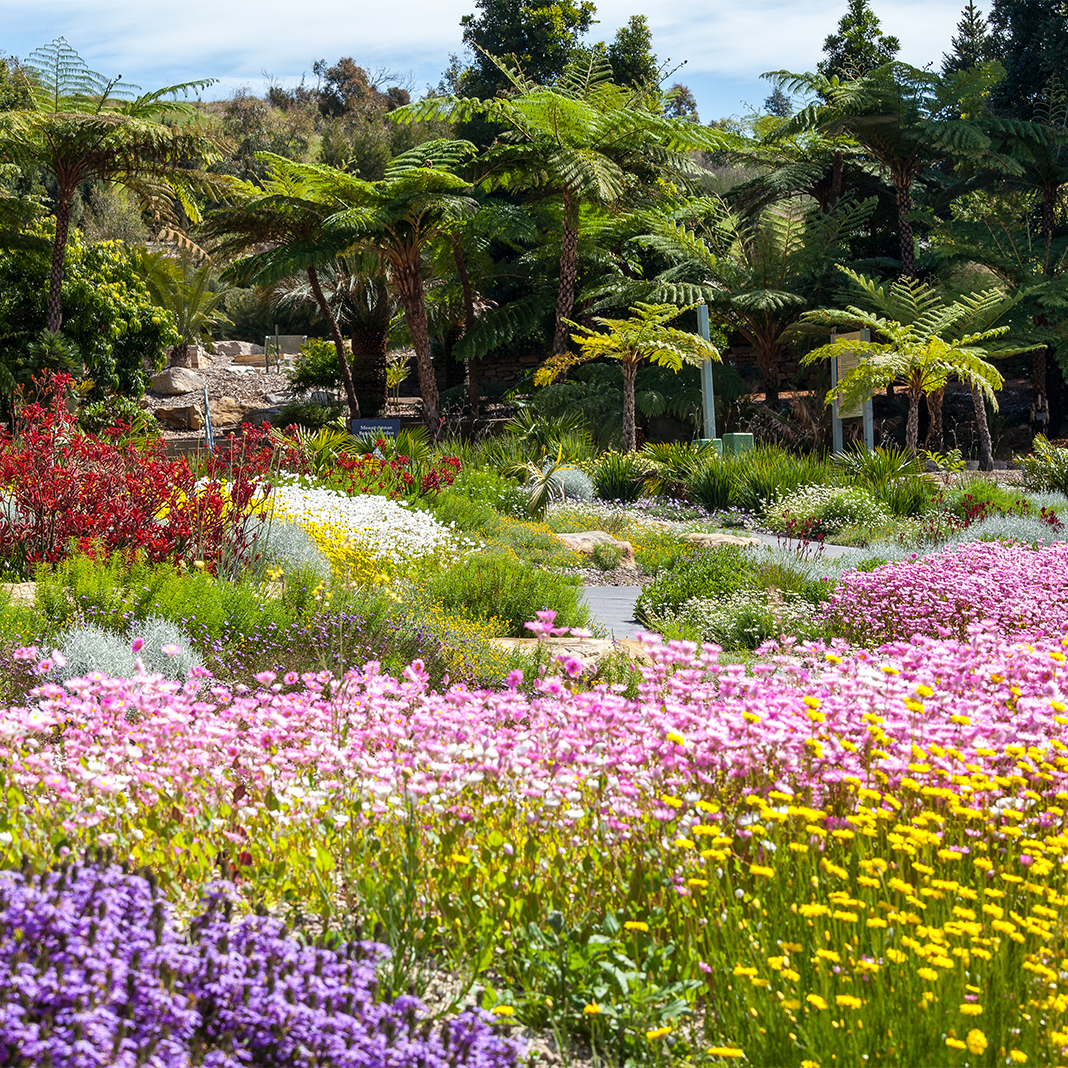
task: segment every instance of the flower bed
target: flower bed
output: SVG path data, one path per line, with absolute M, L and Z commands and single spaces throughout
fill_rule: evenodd
M 184 685 L 146 678 L 42 687 L 38 708 L 8 710 L 0 724 L 5 780 L 0 838 L 9 856 L 47 857 L 93 840 L 153 866 L 176 892 L 209 878 L 222 855 L 249 897 L 336 905 L 323 880 L 343 887 L 354 916 L 384 925 L 406 949 L 492 956 L 499 977 L 484 1003 L 544 1024 L 547 992 L 565 981 L 569 992 L 552 1010 L 568 1029 L 631 1057 L 699 1054 L 707 1064 L 742 1055 L 755 1064 L 962 1063 L 979 1044 L 1045 1065 L 1068 1048 L 1059 960 L 1068 910 L 1064 811 L 1068 804 L 1068 673 L 1061 641 L 1016 645 L 976 627 L 965 642 L 920 638 L 869 654 L 811 646 L 745 671 L 684 643 L 657 647 L 634 700 L 607 687 L 572 693 L 565 676 L 542 679 L 533 698 L 516 690 L 431 692 L 418 663 L 394 679 L 369 666 L 344 678 L 260 676 L 260 690 L 224 689 L 196 676 Z M 632 975 L 622 985 L 598 961 Z
M 882 565 L 869 572 L 851 572 L 844 574 L 827 607 L 827 617 L 837 632 L 852 641 L 869 646 L 910 638 L 913 634 L 963 637 L 973 623 L 988 619 L 1004 637 L 1060 635 L 1068 617 L 1068 542 L 1034 548 L 1024 544 L 995 541 L 965 543 L 952 549 Z
M 164 1068 L 233 1068 L 250 1063 L 330 1068 L 384 1068 L 406 1064 L 437 1068 L 512 1068 L 518 1060 L 515 1043 L 496 1034 L 487 1019 L 468 1011 L 438 1029 L 424 1024 L 425 1008 L 412 996 L 387 1004 L 377 999 L 376 968 L 390 951 L 367 940 L 332 950 L 301 945 L 274 919 L 252 916 L 232 920 L 233 887 L 221 882 L 208 887 L 204 911 L 191 922 L 187 938 L 178 931 L 154 883 L 113 866 L 88 865 L 29 878 L 14 872 L 0 872 L 0 1055 L 9 1068 L 51 1065 L 55 1068 L 122 1068 L 148 1064 Z
M 286 485 L 274 487 L 269 503 L 275 516 L 297 523 L 307 532 L 339 577 L 359 583 L 388 581 L 399 565 L 453 547 L 457 541 L 454 532 L 438 523 L 432 514 L 403 504 L 382 495 L 362 494 L 352 496 L 337 490 Z

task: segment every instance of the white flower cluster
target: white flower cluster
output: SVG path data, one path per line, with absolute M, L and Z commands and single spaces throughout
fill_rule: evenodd
M 822 536 L 834 534 L 848 526 L 861 525 L 873 528 L 886 524 L 890 518 L 888 510 L 865 489 L 858 487 L 841 487 L 822 485 L 811 485 L 803 488 L 781 499 L 766 509 L 765 520 L 769 529 L 776 533 L 791 533 L 791 524 L 815 520 L 811 533 Z
M 280 485 L 273 490 L 271 501 L 275 514 L 296 523 L 331 524 L 343 529 L 355 540 L 367 546 L 378 556 L 420 557 L 452 547 L 454 536 L 450 529 L 441 525 L 431 514 L 405 505 L 380 495 L 368 494 L 349 496 L 341 492 L 322 488 L 305 488 L 295 485 Z
M 771 599 L 766 590 L 753 587 L 740 590 L 718 599 L 693 599 L 683 604 L 677 619 L 698 631 L 703 641 L 710 641 L 728 648 L 753 648 L 765 640 L 783 635 L 806 637 L 817 618 L 817 608 L 790 590 Z

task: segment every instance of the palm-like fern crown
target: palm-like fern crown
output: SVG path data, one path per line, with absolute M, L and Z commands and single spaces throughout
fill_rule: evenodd
M 851 305 L 843 310 L 823 310 L 804 314 L 803 322 L 853 330 L 866 327 L 879 341 L 838 340 L 809 352 L 801 362 L 806 365 L 847 352 L 861 352 L 866 358 L 830 392 L 852 402 L 899 379 L 916 395 L 938 389 L 955 377 L 980 390 L 996 409 L 995 391 L 1003 386 L 1003 378 L 989 360 L 1035 349 L 1036 345 L 1003 341 L 1011 328 L 1004 322 L 1022 297 L 993 288 L 948 302 L 929 284 L 901 278 L 887 286 L 845 267 L 840 267 L 862 296 L 866 307 Z
M 558 83 L 552 87 L 535 84 L 519 68 L 492 57 L 512 85 L 511 93 L 487 100 L 451 97 L 429 98 L 391 112 L 392 120 L 406 122 L 440 119 L 459 123 L 480 115 L 503 128 L 501 134 L 480 161 L 482 182 L 513 190 L 546 189 L 605 204 L 618 203 L 624 196 L 637 174 L 668 171 L 684 177 L 698 173 L 687 152 L 721 146 L 724 139 L 719 133 L 681 120 L 667 119 L 649 107 L 649 91 L 624 89 L 611 81 L 609 66 L 603 56 L 591 55 L 570 67 Z
M 26 66 L 32 73 L 32 107 L 0 114 L 0 154 L 17 165 L 42 167 L 54 177 L 63 196 L 71 196 L 78 184 L 95 178 L 121 183 L 135 193 L 171 231 L 160 236 L 174 236 L 177 229 L 176 199 L 190 220 L 199 221 L 197 194 L 218 195 L 226 185 L 226 178 L 190 168 L 196 160 L 207 164 L 221 157 L 227 141 L 199 126 L 197 109 L 189 101 L 170 98 L 213 84 L 213 79 L 172 86 L 136 96 L 137 87 L 94 73 L 62 37 L 31 54 Z
M 776 127 L 771 136 L 780 138 L 815 129 L 828 137 L 853 137 L 891 171 L 914 172 L 945 157 L 976 163 L 1009 174 L 1020 174 L 1023 168 L 1004 143 L 1006 138 L 1030 138 L 1038 144 L 1048 141 L 1050 128 L 991 115 L 986 103 L 990 90 L 1004 73 L 996 61 L 944 76 L 892 60 L 858 79 L 842 81 L 835 77 L 778 71 L 764 75 L 785 91 L 806 96 L 812 102 Z
M 640 242 L 672 264 L 652 285 L 644 283 L 644 299 L 685 304 L 706 300 L 726 323 L 737 327 L 759 321 L 771 329 L 782 330 L 807 303 L 809 288 L 824 272 L 844 240 L 870 213 L 874 202 L 842 203 L 829 212 L 796 208 L 768 208 L 748 218 L 735 214 L 721 198 L 707 198 L 689 201 L 670 218 L 648 216 L 648 234 Z
M 432 237 L 469 216 L 477 206 L 467 192 L 468 185 L 449 168 L 460 165 L 474 150 L 468 142 L 443 140 L 424 143 L 394 159 L 381 181 L 370 182 L 331 167 L 301 163 L 268 153 L 258 155 L 269 163 L 269 172 L 262 188 L 243 182 L 240 203 L 215 214 L 206 225 L 209 235 L 220 239 L 215 249 L 225 255 L 237 255 L 259 244 L 272 246 L 237 260 L 227 271 L 228 278 L 262 285 L 332 261 L 336 256 L 356 246 L 377 247 L 389 259 L 416 260 Z
M 668 326 L 670 322 L 695 306 L 683 308 L 669 304 L 651 304 L 639 302 L 631 309 L 632 314 L 626 319 L 593 317 L 600 330 L 572 323 L 578 332 L 571 336 L 580 348 L 579 354 L 565 353 L 555 356 L 543 364 L 535 374 L 535 383 L 541 385 L 550 383 L 573 366 L 600 357 L 615 359 L 634 365 L 645 361 L 677 371 L 686 363 L 697 364 L 720 359 L 719 351 L 712 343 L 693 333 Z

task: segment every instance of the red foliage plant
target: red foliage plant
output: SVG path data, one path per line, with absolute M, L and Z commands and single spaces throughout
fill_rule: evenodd
M 39 562 L 55 562 L 73 551 L 132 552 L 152 561 L 201 561 L 210 572 L 232 574 L 255 561 L 262 503 L 271 489 L 265 466 L 257 462 L 230 464 L 225 487 L 218 464 L 200 481 L 186 458 L 168 458 L 162 441 L 137 445 L 125 440 L 127 429 L 119 425 L 96 435 L 83 433 L 64 402 L 72 379 L 57 373 L 34 382 L 38 402 L 17 404 L 16 432 L 0 434 L 0 559 L 9 569 L 25 575 Z

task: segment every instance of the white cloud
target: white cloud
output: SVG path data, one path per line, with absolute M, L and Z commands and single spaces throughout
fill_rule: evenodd
M 4 49 L 22 57 L 61 33 L 98 72 L 121 75 L 148 88 L 208 76 L 220 78 L 215 95 L 245 84 L 259 92 L 267 74 L 292 85 L 320 57 L 332 62 L 347 54 L 371 69 L 383 67 L 411 77 L 417 89 L 437 82 L 452 52 L 461 50 L 459 18 L 475 10 L 473 0 L 308 0 L 302 5 L 286 0 L 185 0 L 179 5 L 152 0 L 5 0 Z M 769 0 L 643 0 L 600 0 L 593 38 L 609 38 L 637 9 L 648 16 L 659 58 L 687 62 L 675 77 L 693 87 L 706 118 L 741 111 L 741 98 L 757 105 L 769 91 L 758 75 L 772 69 L 810 70 L 821 57 L 823 40 L 846 10 L 845 0 L 819 0 L 806 4 Z M 884 31 L 902 39 L 901 59 L 919 66 L 939 63 L 959 16 L 963 0 L 875 0 Z

